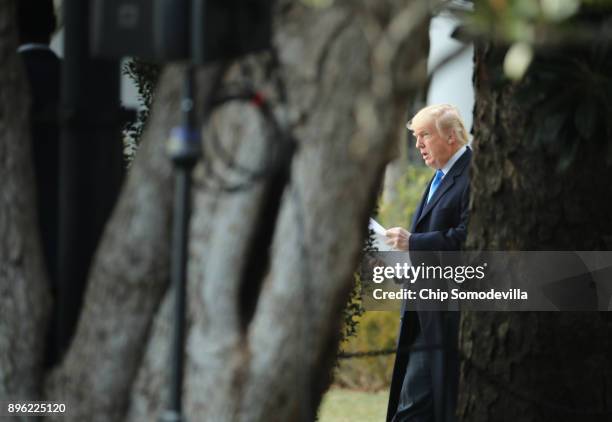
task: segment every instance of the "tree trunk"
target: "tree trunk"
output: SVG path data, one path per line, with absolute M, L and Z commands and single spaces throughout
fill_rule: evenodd
M 34 179 L 28 121 L 29 117 L 29 105 L 24 68 L 16 52 L 17 44 L 15 21 L 15 3 L 10 0 L 0 0 L 0 143 L 0 271 L 0 398 L 35 398 L 40 397 L 45 334 L 50 301 L 39 236 L 35 202 Z
M 258 169 L 273 152 L 271 137 L 253 104 L 236 102 L 220 108 L 205 122 L 204 139 L 205 162 L 196 167 L 191 224 L 184 410 L 192 420 L 312 420 L 329 379 L 338 336 L 341 311 L 351 287 L 367 224 L 386 162 L 390 159 L 404 121 L 404 108 L 425 78 L 423 66 L 427 52 L 412 40 L 426 38 L 427 2 L 418 0 L 338 1 L 327 9 L 309 8 L 299 1 L 279 1 L 276 5 L 275 42 L 281 67 L 275 69 L 271 53 L 254 56 L 232 65 L 223 75 L 224 83 L 236 87 L 252 82 L 272 101 L 282 124 L 297 140 L 297 151 L 289 163 L 290 183 L 272 170 L 236 192 L 228 193 L 218 186 L 245 182 L 245 168 Z M 164 143 L 171 127 L 178 125 L 182 68 L 170 65 L 162 77 L 148 127 L 120 199 L 107 226 L 91 269 L 82 312 L 71 347 L 61 364 L 49 375 L 39 368 L 47 297 L 36 235 L 31 171 L 28 166 L 23 82 L 18 79 L 12 20 L 8 18 L 14 2 L 0 0 L 1 111 L 0 118 L 3 195 L 0 207 L 2 309 L 0 347 L 2 396 L 15 393 L 20 398 L 33 398 L 45 375 L 45 398 L 68 404 L 68 413 L 48 418 L 66 421 L 156 420 L 166 405 L 168 385 L 168 346 L 171 336 L 170 312 L 172 305 L 168 284 L 173 178 Z M 217 85 L 218 66 L 197 70 L 197 109 L 201 121 L 206 100 Z M 260 243 L 263 227 L 272 229 L 271 245 Z M 216 138 L 235 163 L 231 166 L 214 145 Z M 276 80 L 285 81 L 289 101 L 283 102 Z M 281 192 L 278 215 L 273 210 L 274 192 Z
M 550 120 L 538 121 L 530 117 L 538 110 L 526 106 L 518 94 L 533 75 L 516 84 L 499 81 L 505 48 L 489 44 L 479 46 L 476 55 L 475 83 L 476 90 L 474 160 L 472 168 L 471 215 L 468 244 L 472 249 L 484 250 L 609 250 L 611 243 L 612 185 L 608 182 L 609 167 L 603 157 L 610 132 L 610 121 L 589 140 L 580 143 L 568 168 L 559 172 L 558 165 L 566 151 L 553 155 L 546 144 L 529 136 L 530 125 L 547 126 L 551 131 Z M 609 420 L 612 406 L 611 320 L 607 313 L 470 312 L 462 316 L 460 345 L 463 356 L 458 412 L 463 421 L 542 421 Z M 577 50 L 567 49 L 564 53 L 570 61 Z M 559 79 L 560 84 L 571 90 L 571 82 Z M 541 95 L 539 90 L 531 89 L 529 96 Z

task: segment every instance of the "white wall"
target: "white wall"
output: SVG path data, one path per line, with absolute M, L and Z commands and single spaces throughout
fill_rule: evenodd
M 472 126 L 472 116 L 474 101 L 474 96 L 472 80 L 473 66 L 473 49 L 471 45 L 466 51 L 438 71 L 433 77 L 427 99 L 428 105 L 442 103 L 449 103 L 458 107 L 469 132 Z M 442 13 L 432 19 L 430 27 L 430 52 L 428 60 L 428 68 L 431 69 L 445 57 L 463 44 L 450 37 L 451 33 L 458 25 L 458 20 L 448 13 Z

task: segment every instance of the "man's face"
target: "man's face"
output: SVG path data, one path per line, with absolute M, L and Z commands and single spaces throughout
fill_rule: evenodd
M 441 169 L 448 161 L 455 151 L 456 147 L 456 142 L 453 136 L 445 136 L 439 133 L 434 123 L 433 119 L 426 119 L 413 125 L 412 129 L 416 140 L 416 147 L 419 151 L 426 165 L 434 169 Z

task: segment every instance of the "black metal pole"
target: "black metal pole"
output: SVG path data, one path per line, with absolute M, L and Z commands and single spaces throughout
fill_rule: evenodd
M 69 324 L 70 316 L 67 293 L 78 281 L 79 277 L 77 265 L 75 261 L 75 251 L 78 241 L 78 229 L 75 223 L 78 219 L 78 212 L 76 204 L 76 199 L 78 195 L 78 132 L 75 122 L 80 103 L 79 90 L 84 84 L 85 76 L 81 70 L 84 66 L 86 46 L 83 42 L 81 23 L 88 12 L 84 1 L 66 0 L 63 5 L 63 13 L 65 25 L 64 42 L 64 59 L 62 69 L 61 96 L 62 130 L 59 155 L 59 215 L 58 264 L 58 284 L 57 310 L 58 314 L 56 332 L 56 359 L 60 359 L 68 343 L 70 335 Z
M 193 68 L 189 65 L 186 70 L 183 98 L 181 104 L 183 119 L 182 126 L 172 130 L 168 145 L 169 154 L 174 166 L 175 174 L 175 187 L 173 232 L 171 262 L 171 284 L 174 289 L 175 298 L 174 325 L 170 366 L 171 370 L 171 379 L 169 401 L 169 408 L 161 417 L 161 422 L 180 422 L 184 420 L 182 413 L 182 390 L 184 366 L 185 323 L 186 305 L 186 282 L 188 247 L 188 233 L 191 210 L 191 198 L 192 171 L 200 156 L 201 152 L 199 134 L 195 127 L 194 104 L 193 98 L 194 84 Z

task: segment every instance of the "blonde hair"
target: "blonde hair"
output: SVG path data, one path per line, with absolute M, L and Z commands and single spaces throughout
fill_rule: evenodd
M 451 130 L 455 135 L 460 145 L 466 145 L 468 142 L 468 134 L 459 111 L 455 106 L 448 104 L 438 104 L 426 107 L 420 110 L 406 125 L 408 129 L 413 130 L 414 124 L 421 122 L 427 119 L 433 119 L 436 128 L 440 134 L 448 134 Z

